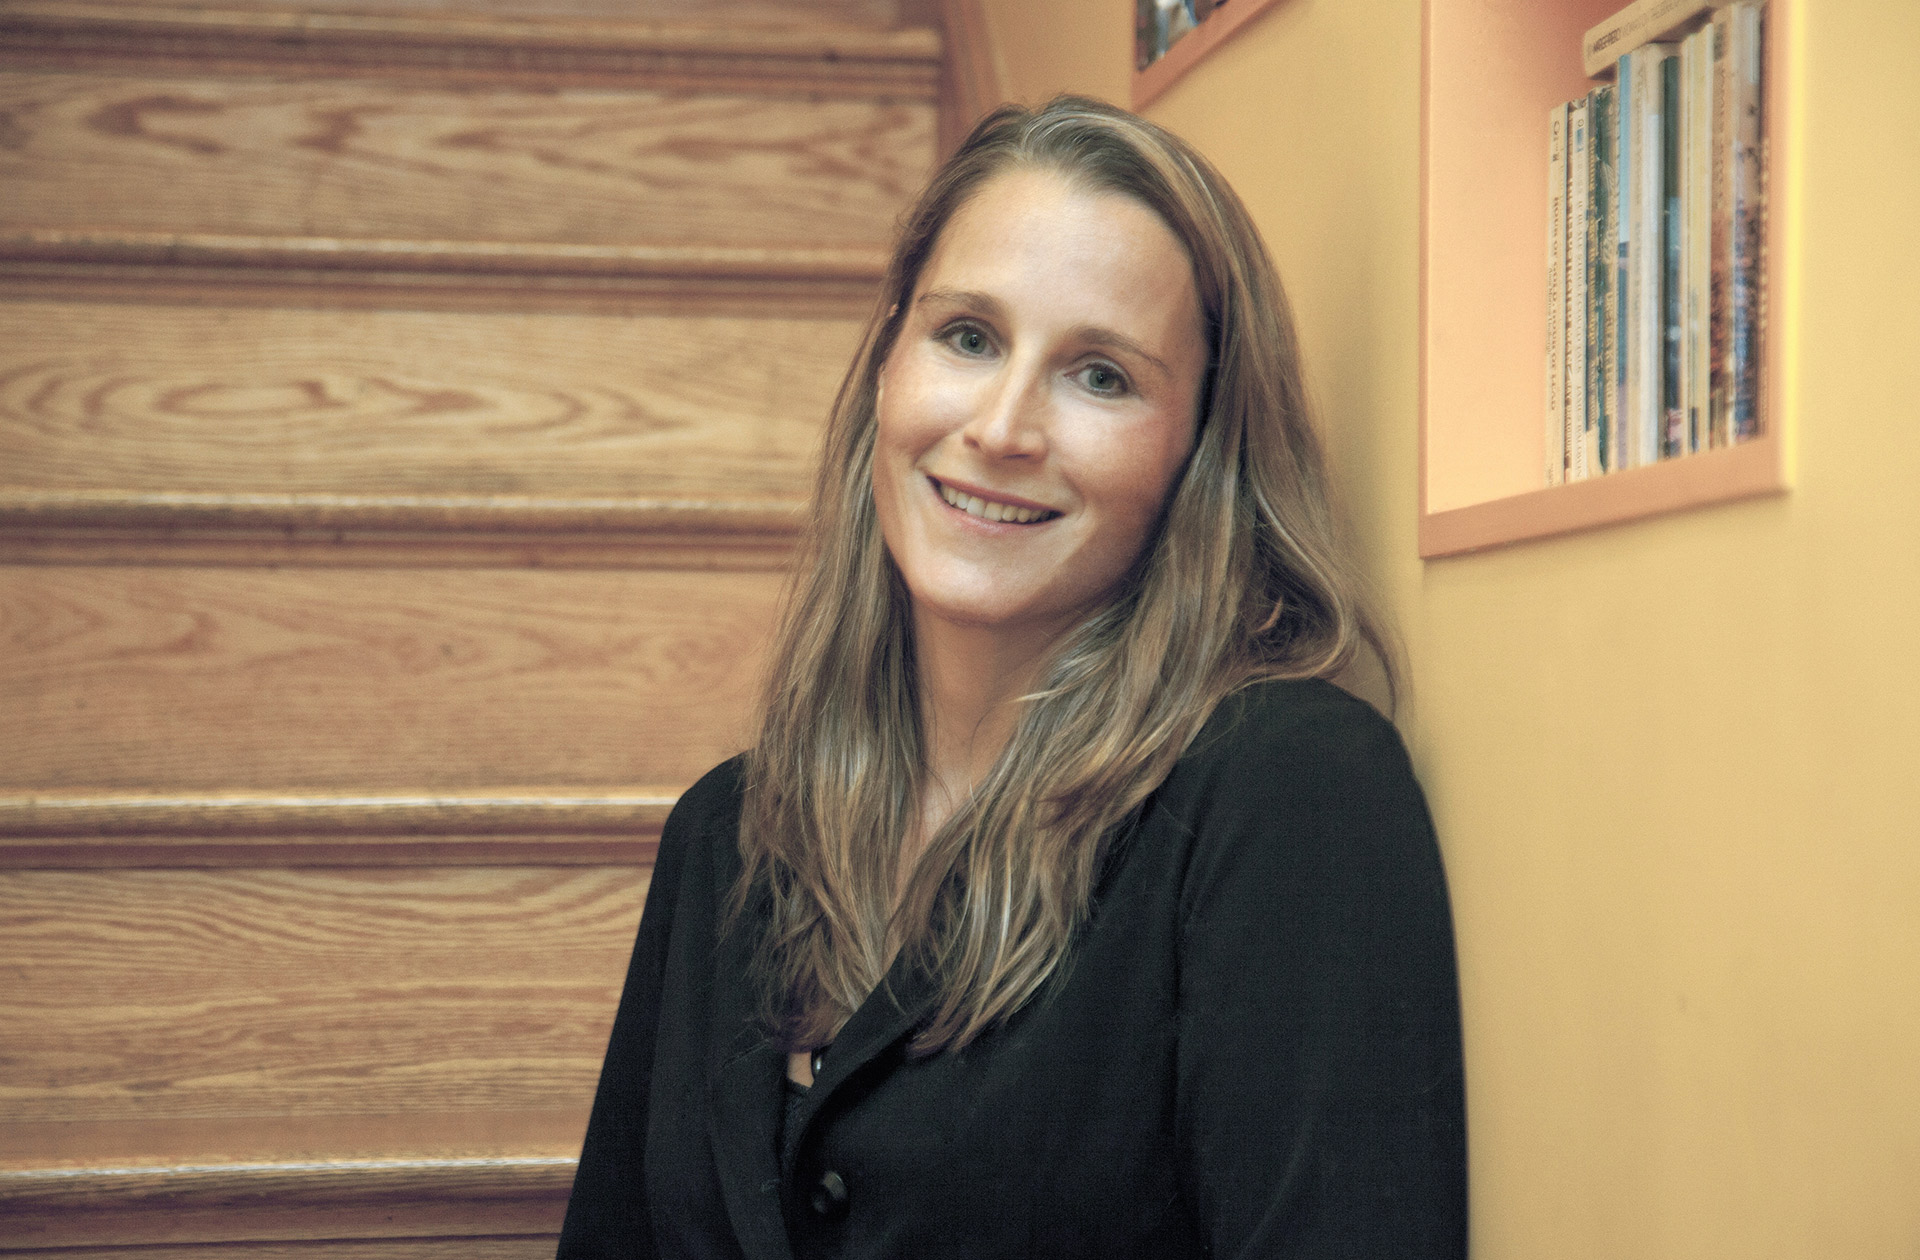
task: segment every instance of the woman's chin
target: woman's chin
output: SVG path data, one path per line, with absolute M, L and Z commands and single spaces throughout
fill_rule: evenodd
M 1087 615 L 1088 609 L 1085 604 L 1064 604 L 1048 600 L 1023 600 L 1008 597 L 1004 590 L 972 596 L 958 595 L 950 592 L 914 593 L 913 604 L 916 624 L 924 631 L 950 630 L 972 637 L 1001 637 L 1010 641 L 1047 643 L 1067 633 Z

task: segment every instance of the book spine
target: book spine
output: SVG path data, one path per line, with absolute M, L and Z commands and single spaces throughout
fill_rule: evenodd
M 1585 71 L 1590 76 L 1600 76 L 1617 65 L 1618 59 L 1647 44 L 1669 39 L 1701 14 L 1732 2 L 1728 0 L 1638 0 L 1587 30 L 1581 42 Z
M 1762 233 L 1764 219 L 1762 129 L 1762 25 L 1759 5 L 1740 3 L 1732 9 L 1732 118 L 1734 122 L 1731 200 L 1731 328 L 1729 372 L 1729 403 L 1731 438 L 1735 443 L 1750 439 L 1759 433 L 1759 377 L 1760 359 L 1758 335 Z
M 1615 175 L 1615 88 L 1603 84 L 1590 94 L 1589 126 L 1592 176 L 1590 182 L 1590 218 L 1587 241 L 1589 257 L 1589 374 L 1588 461 L 1590 474 L 1598 475 L 1610 469 L 1608 446 L 1611 416 L 1616 405 L 1614 335 L 1616 304 L 1613 294 L 1617 252 L 1614 216 L 1618 193 Z
M 1547 259 L 1545 422 L 1543 430 L 1543 462 L 1544 484 L 1551 487 L 1564 481 L 1566 288 L 1565 279 L 1566 210 L 1566 149 L 1567 105 L 1559 104 L 1549 112 Z
M 1715 12 L 1709 30 L 1712 69 L 1710 182 L 1708 366 L 1709 386 L 1709 443 L 1715 448 L 1731 443 L 1729 371 L 1732 331 L 1732 137 L 1736 130 L 1731 112 L 1736 93 L 1731 89 L 1732 61 L 1731 15 L 1726 9 Z
M 1684 382 L 1683 378 L 1685 222 L 1683 212 L 1684 131 L 1681 118 L 1682 58 L 1676 53 L 1660 60 L 1661 148 L 1662 153 L 1660 211 L 1662 268 L 1660 278 L 1661 366 L 1660 370 L 1661 426 L 1658 454 L 1661 459 L 1686 454 Z
M 1638 448 L 1635 427 L 1637 384 L 1636 323 L 1632 315 L 1638 291 L 1634 227 L 1637 216 L 1639 169 L 1636 159 L 1639 120 L 1631 57 L 1624 57 L 1616 80 L 1616 176 L 1615 219 L 1616 267 L 1614 287 L 1615 405 L 1611 410 L 1613 424 L 1611 473 L 1633 467 Z
M 1757 247 L 1753 339 L 1754 381 L 1754 421 L 1756 434 L 1768 431 L 1770 423 L 1771 392 L 1766 386 L 1764 365 L 1767 361 L 1771 272 L 1769 256 L 1771 238 L 1769 224 L 1771 209 L 1770 180 L 1770 159 L 1771 139 L 1763 124 L 1760 135 Z M 1760 22 L 1763 28 L 1766 20 L 1763 12 Z M 1765 73 L 1763 56 L 1761 74 Z
M 1664 424 L 1665 327 L 1666 221 L 1665 177 L 1668 145 L 1663 115 L 1663 65 L 1673 53 L 1673 45 L 1650 43 L 1629 55 L 1634 83 L 1635 133 L 1630 296 L 1631 364 L 1630 460 L 1633 466 L 1651 465 L 1660 459 Z
M 1680 411 L 1678 453 L 1686 454 L 1698 449 L 1693 390 L 1699 362 L 1694 339 L 1698 301 L 1694 272 L 1696 248 L 1695 209 L 1697 200 L 1694 170 L 1696 154 L 1694 121 L 1699 99 L 1695 87 L 1701 43 L 1698 30 L 1680 41 L 1679 74 L 1678 177 L 1681 226 L 1681 253 L 1678 266 L 1679 300 L 1678 406 Z
M 1569 103 L 1567 129 L 1567 184 L 1566 237 L 1564 250 L 1567 318 L 1565 385 L 1565 422 L 1566 480 L 1584 480 L 1589 474 L 1586 443 L 1588 388 L 1588 300 L 1586 232 L 1589 217 L 1590 133 L 1588 102 L 1583 98 Z
M 1710 298 L 1710 190 L 1712 67 L 1710 51 L 1711 31 L 1704 27 L 1689 37 L 1686 46 L 1691 54 L 1683 96 L 1686 108 L 1684 199 L 1686 219 L 1686 350 L 1683 365 L 1688 432 L 1688 451 L 1697 452 L 1709 448 L 1708 329 Z

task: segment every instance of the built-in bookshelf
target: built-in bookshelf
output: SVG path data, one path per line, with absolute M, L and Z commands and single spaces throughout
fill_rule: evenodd
M 1426 0 L 1423 139 L 1420 552 L 1424 558 L 1451 555 L 1784 490 L 1790 479 L 1793 424 L 1786 381 L 1794 345 L 1796 216 L 1798 0 L 1767 0 L 1763 113 L 1768 176 L 1761 379 L 1762 431 L 1747 442 L 1543 489 L 1542 365 L 1547 359 L 1543 247 L 1548 219 L 1546 122 L 1551 106 L 1583 95 L 1593 84 L 1583 68 L 1582 35 L 1622 6 L 1622 0 Z

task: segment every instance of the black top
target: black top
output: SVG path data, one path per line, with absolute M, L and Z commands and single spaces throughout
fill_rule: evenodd
M 780 1158 L 780 1170 L 783 1175 L 790 1174 L 794 1166 L 799 1140 L 804 1129 L 800 1116 L 810 1089 L 790 1079 L 784 1080 L 782 1108 L 776 1140 Z
M 1037 999 L 962 1050 L 915 1061 L 904 1052 L 930 986 L 902 963 L 847 1023 L 792 1116 L 790 1169 L 777 1156 L 786 1057 L 766 1039 L 747 977 L 753 916 L 722 932 L 726 899 L 738 871 L 739 762 L 725 763 L 689 790 L 669 818 L 559 1245 L 561 1257 L 901 1257 L 1086 1257 L 1464 1257 L 1466 1236 L 1463 1090 L 1452 934 L 1442 868 L 1423 800 L 1395 730 L 1369 707 L 1324 682 L 1266 683 L 1229 698 L 1117 843 L 1067 965 Z

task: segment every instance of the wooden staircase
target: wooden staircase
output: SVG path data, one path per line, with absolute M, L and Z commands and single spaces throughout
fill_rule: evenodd
M 892 225 L 951 135 L 985 102 L 975 16 L 910 0 L 490 1 L 451 15 L 391 0 L 347 14 L 288 0 L 228 10 L 36 0 L 0 0 L 0 1252 L 82 1258 L 550 1256 L 661 821 L 679 789 L 741 744 L 819 428 L 871 305 Z

